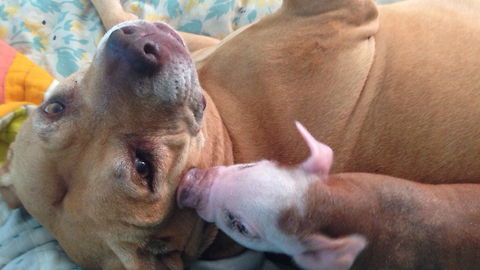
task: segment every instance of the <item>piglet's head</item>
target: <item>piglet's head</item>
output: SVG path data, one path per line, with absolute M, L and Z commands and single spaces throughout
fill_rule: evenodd
M 323 178 L 327 177 L 333 161 L 333 152 L 331 148 L 325 144 L 317 141 L 307 130 L 303 125 L 296 121 L 297 128 L 300 133 L 309 147 L 311 153 L 310 157 L 301 164 L 300 163 L 300 168 L 304 170 L 309 173 L 316 174 Z
M 183 177 L 177 192 L 177 202 L 179 207 L 194 208 L 199 216 L 209 222 L 214 222 L 220 229 L 237 242 L 251 249 L 289 254 L 304 269 L 334 269 L 339 270 L 348 269 L 357 255 L 364 247 L 366 243 L 363 237 L 354 235 L 340 238 L 333 238 L 321 234 L 317 229 L 303 231 L 298 224 L 310 224 L 305 220 L 315 215 L 311 210 L 330 206 L 317 204 L 312 207 L 307 195 L 312 189 L 316 190 L 316 184 L 327 180 L 333 160 L 333 152 L 330 147 L 315 140 L 301 124 L 297 122 L 297 128 L 309 147 L 311 154 L 306 160 L 297 166 L 285 166 L 270 160 L 264 160 L 254 163 L 215 167 L 207 170 L 191 169 Z M 317 196 L 328 196 L 328 192 L 322 192 L 328 185 L 320 184 Z

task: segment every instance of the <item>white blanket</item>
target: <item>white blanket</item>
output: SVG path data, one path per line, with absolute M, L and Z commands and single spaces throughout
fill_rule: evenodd
M 37 270 L 41 269 L 56 270 L 81 269 L 71 261 L 55 239 L 43 226 L 26 212 L 23 208 L 11 211 L 3 201 L 0 204 L 0 268 L 4 270 L 15 270 L 28 269 Z
M 5 203 L 1 200 L 0 205 L 0 268 L 3 270 L 67 270 L 82 269 L 73 262 L 66 254 L 52 235 L 37 221 L 22 208 L 11 211 Z M 279 270 L 278 266 L 265 259 L 264 253 L 253 251 L 247 251 L 234 258 L 214 261 L 205 261 L 199 260 L 188 266 L 186 270 Z

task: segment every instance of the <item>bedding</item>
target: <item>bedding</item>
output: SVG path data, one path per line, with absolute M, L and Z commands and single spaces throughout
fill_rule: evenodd
M 76 71 L 82 64 L 91 60 L 96 46 L 105 32 L 98 14 L 89 0 L 1 0 L 0 5 L 0 163 L 6 154 L 9 145 L 14 139 L 20 125 L 34 107 L 42 102 L 44 95 L 60 81 Z M 135 14 L 140 18 L 150 21 L 164 21 L 181 31 L 205 35 L 221 39 L 242 26 L 249 24 L 278 9 L 283 0 L 121 0 L 124 10 Z M 10 210 L 0 197 L 0 269 L 46 269 L 53 270 L 82 269 L 72 262 L 50 233 L 23 209 Z M 262 252 L 248 251 L 235 258 L 217 261 L 197 261 L 190 266 L 188 270 L 207 269 L 253 270 L 257 269 L 272 270 L 280 268 L 264 257 Z M 378 0 L 377 2 L 388 3 L 396 0 Z

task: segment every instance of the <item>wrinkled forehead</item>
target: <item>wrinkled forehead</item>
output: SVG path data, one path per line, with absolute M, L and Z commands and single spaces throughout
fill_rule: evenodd
M 57 83 L 52 87 L 45 92 L 44 97 L 45 101 L 49 99 L 56 94 L 69 90 L 81 90 L 80 85 L 80 83 L 83 79 L 85 75 L 91 64 L 91 62 L 86 62 L 79 66 L 79 67 L 76 72 L 73 73 L 61 81 Z

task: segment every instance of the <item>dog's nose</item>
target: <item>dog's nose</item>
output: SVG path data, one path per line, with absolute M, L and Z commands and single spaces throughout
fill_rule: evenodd
M 107 42 L 106 47 L 107 51 L 116 59 L 125 59 L 131 67 L 137 72 L 147 74 L 151 74 L 160 69 L 162 65 L 162 48 L 157 40 L 158 33 L 150 28 L 142 28 L 135 26 L 127 26 L 113 31 Z

